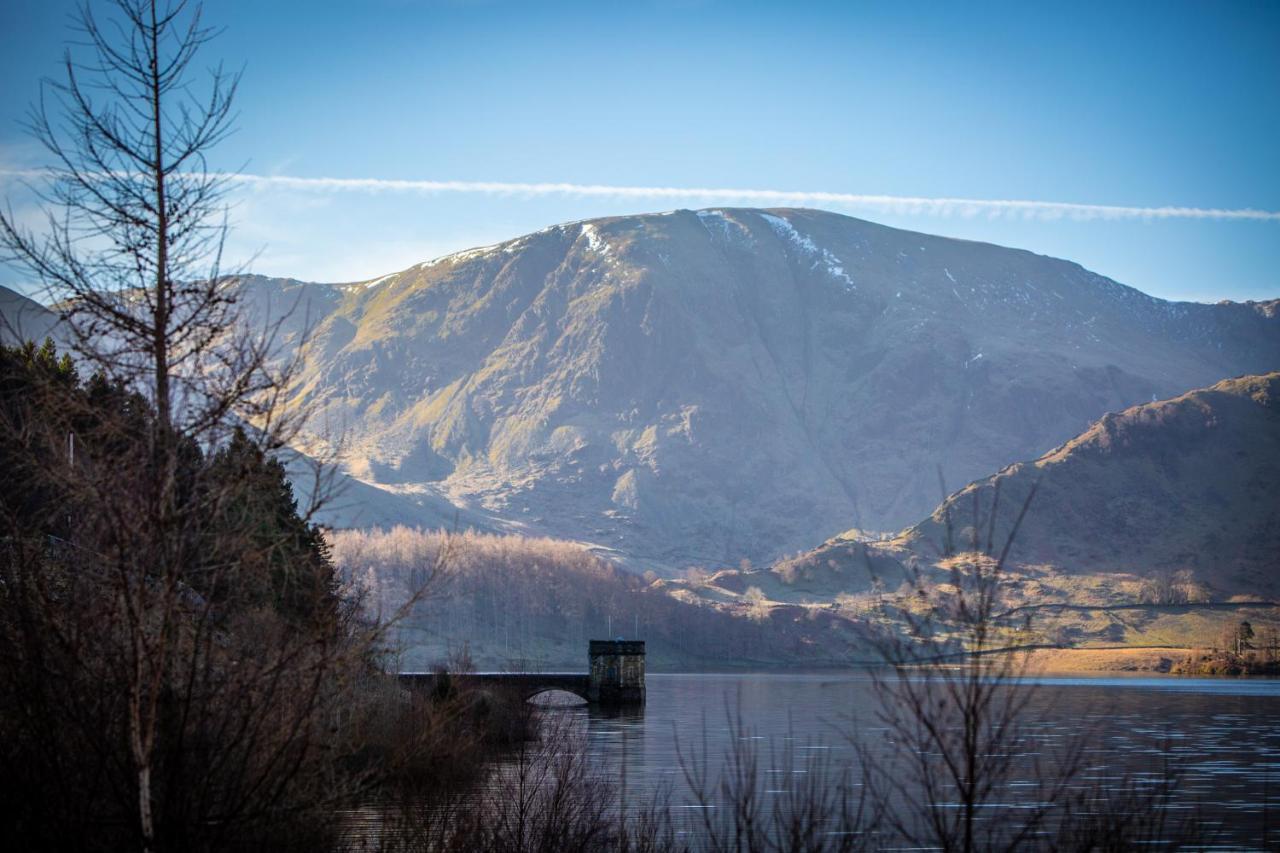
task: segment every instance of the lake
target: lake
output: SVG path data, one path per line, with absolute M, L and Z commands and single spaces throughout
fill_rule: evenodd
M 1197 679 L 1172 677 L 1034 678 L 1037 688 L 1028 711 L 1044 741 L 1087 735 L 1083 782 L 1104 787 L 1144 782 L 1161 775 L 1166 760 L 1179 769 L 1180 779 L 1169 808 L 1197 812 L 1219 849 L 1276 849 L 1280 834 L 1280 680 Z M 833 767 L 853 761 L 856 754 L 844 732 L 883 740 L 883 731 L 875 719 L 876 700 L 870 678 L 851 674 L 649 674 L 646 706 L 642 712 L 605 712 L 578 706 L 564 712 L 586 733 L 586 748 L 596 765 L 635 793 L 670 786 L 676 808 L 690 808 L 680 759 L 710 757 L 714 764 L 737 737 L 749 738 L 760 750 L 762 768 L 770 768 L 770 757 L 790 751 L 790 767 L 774 772 L 802 772 L 811 753 L 819 750 Z M 740 715 L 742 729 L 729 725 L 734 708 Z M 1120 767 L 1132 770 L 1122 783 Z

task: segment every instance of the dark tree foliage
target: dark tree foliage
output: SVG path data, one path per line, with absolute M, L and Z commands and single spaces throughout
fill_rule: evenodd
M 62 463 L 70 447 L 50 446 L 47 437 L 51 425 L 55 435 L 69 436 L 72 426 L 66 412 L 56 405 L 58 398 L 77 391 L 78 379 L 69 357 L 58 357 L 53 342 L 47 339 L 39 348 L 32 341 L 18 347 L 0 347 L 0 416 L 7 428 L 0 431 L 0 467 L 5 473 L 5 485 L 2 496 L 7 511 L 26 520 L 30 529 L 50 534 L 65 533 L 65 515 L 57 512 L 64 502 L 44 472 L 52 465 Z
M 327 544 L 320 530 L 299 517 L 295 498 L 283 463 L 270 457 L 239 428 L 234 431 L 228 444 L 211 455 L 208 462 L 212 480 L 227 491 L 210 545 L 210 558 L 216 562 L 240 561 L 237 588 L 222 593 L 242 606 L 271 606 L 291 621 L 336 619 L 338 602 L 337 583 Z M 215 534 L 219 528 L 237 531 L 230 553 L 220 544 L 229 540 Z
M 36 184 L 46 215 L 37 231 L 0 209 L 0 259 L 27 274 L 62 315 L 58 331 L 89 380 L 81 382 L 50 347 L 5 353 L 0 372 L 0 462 L 6 474 L 0 505 L 0 768 L 0 847 L 7 849 L 279 849 L 281 837 L 302 846 L 335 822 L 332 803 L 361 790 L 365 778 L 342 769 L 376 677 L 368 665 L 382 645 L 381 628 L 359 624 L 335 606 L 331 571 L 315 531 L 289 513 L 293 496 L 270 455 L 288 445 L 308 411 L 278 405 L 297 362 L 278 356 L 280 330 L 288 318 L 245 317 L 221 261 L 227 214 L 221 192 L 229 178 L 208 159 L 231 128 L 237 76 L 207 65 L 199 53 L 216 34 L 192 0 L 116 0 L 79 5 L 61 79 L 44 83 L 29 126 L 50 160 Z M 317 464 L 309 511 L 324 503 L 328 486 Z
M 155 412 L 144 397 L 98 373 L 82 384 L 68 355 L 59 355 L 51 339 L 38 347 L 31 341 L 17 347 L 0 347 L 0 414 L 6 427 L 0 431 L 0 462 L 9 485 L 0 495 L 4 517 L 12 529 L 83 547 L 89 545 L 78 521 L 93 509 L 78 505 L 74 490 L 63 486 L 73 479 L 77 453 L 83 465 L 92 460 L 133 460 L 147 464 L 146 439 L 154 425 Z M 178 491 L 189 503 L 194 490 L 220 493 L 220 500 L 201 502 L 218 508 L 217 517 L 203 531 L 202 560 L 187 568 L 185 581 L 198 592 L 215 596 L 221 605 L 239 608 L 268 607 L 292 621 L 332 622 L 337 616 L 337 580 L 322 532 L 299 517 L 297 505 L 285 468 L 237 427 L 226 445 L 206 456 L 192 441 L 179 442 Z M 49 476 L 53 468 L 68 469 L 70 477 Z
M 81 382 L 71 360 L 46 343 L 0 348 L 0 468 L 6 475 L 0 494 L 0 766 L 0 846 L 16 849 L 106 849 L 137 844 L 128 818 L 137 808 L 130 763 L 127 694 L 109 688 L 121 680 L 129 638 L 110 559 L 119 542 L 112 527 L 116 507 L 103 506 L 99 496 L 128 509 L 132 485 L 154 475 L 155 456 L 149 451 L 157 414 L 145 397 L 99 374 Z M 299 517 L 285 468 L 237 430 L 226 445 L 206 455 L 192 440 L 175 436 L 175 499 L 185 506 L 208 506 L 212 516 L 183 534 L 199 538 L 185 552 L 197 555 L 177 576 L 176 644 L 191 651 L 162 670 L 156 708 L 155 841 L 174 850 L 216 846 L 253 824 L 296 780 L 278 769 L 315 753 L 310 741 L 272 733 L 254 707 L 277 702 L 282 731 L 296 731 L 289 706 L 296 650 L 319 645 L 341 649 L 348 640 L 327 548 L 319 531 Z M 311 726 L 314 713 L 304 707 L 293 719 Z M 155 586 L 170 579 L 155 573 L 139 582 Z M 270 755 L 279 756 L 254 770 L 255 754 Z M 201 829 L 214 817 L 223 822 L 218 832 Z M 276 636 L 289 636 L 281 658 Z M 83 479 L 96 484 L 90 491 L 77 487 Z M 252 832 L 270 838 L 270 826 Z

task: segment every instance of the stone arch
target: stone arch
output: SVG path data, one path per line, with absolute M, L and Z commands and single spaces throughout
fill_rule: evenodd
M 585 689 L 578 689 L 562 685 L 552 685 L 528 687 L 522 693 L 523 702 L 529 702 L 540 696 L 551 693 L 563 693 L 571 695 L 585 703 L 589 704 L 590 700 Z

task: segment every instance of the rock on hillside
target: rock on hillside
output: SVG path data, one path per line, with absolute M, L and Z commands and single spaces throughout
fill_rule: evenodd
M 316 328 L 291 404 L 315 406 L 308 449 L 341 434 L 344 463 L 354 476 L 390 489 L 428 491 L 549 535 L 600 543 L 647 567 L 767 561 L 845 528 L 895 529 L 930 511 L 937 501 L 936 465 L 960 483 L 1062 443 L 1105 412 L 1205 385 L 1225 376 L 1280 368 L 1280 322 L 1273 302 L 1211 305 L 1160 301 L 1065 261 L 986 244 L 927 236 L 820 211 L 720 209 L 612 218 L 556 226 L 499 245 L 458 253 L 368 282 L 334 286 L 249 278 L 243 284 L 250 303 L 274 314 L 295 303 Z

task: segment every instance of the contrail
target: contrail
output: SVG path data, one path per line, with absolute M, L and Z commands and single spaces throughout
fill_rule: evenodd
M 707 203 L 746 202 L 755 204 L 808 205 L 829 205 L 894 213 L 951 217 L 1010 217 L 1043 220 L 1157 220 L 1180 219 L 1234 221 L 1280 221 L 1280 211 L 1245 208 L 1208 208 L 1181 206 L 1124 206 L 1036 200 L 952 198 L 861 194 L 824 191 L 615 185 L 544 182 L 455 181 L 365 178 L 306 177 L 279 175 L 226 174 L 227 182 L 260 191 L 275 189 L 311 192 L 405 193 L 439 194 L 448 193 L 527 197 L 597 197 L 664 200 Z M 38 170 L 0 170 L 0 175 L 30 179 L 46 174 Z
M 531 183 L 515 182 L 410 180 L 367 178 L 312 178 L 272 175 L 229 175 L 232 181 L 256 188 L 278 187 L 311 191 L 453 193 L 522 196 L 600 197 L 699 201 L 709 203 L 736 201 L 777 204 L 829 204 L 902 213 L 971 217 L 983 215 L 1044 219 L 1105 220 L 1128 219 L 1184 219 L 1280 221 L 1280 211 L 1172 206 L 1153 207 L 1106 205 L 1032 200 L 978 199 L 876 195 L 822 191 L 609 185 L 556 182 Z

